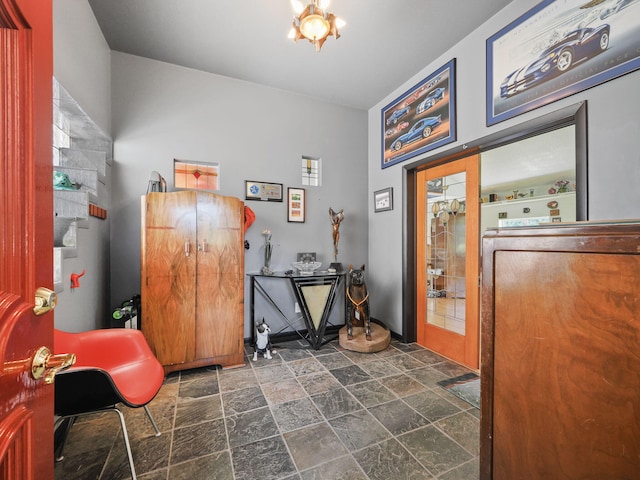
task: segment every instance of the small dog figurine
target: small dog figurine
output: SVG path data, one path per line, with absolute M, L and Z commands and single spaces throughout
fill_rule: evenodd
M 369 304 L 368 300 L 369 296 L 364 278 L 365 264 L 359 269 L 354 269 L 352 265 L 349 266 L 347 293 L 348 302 L 347 307 L 347 336 L 348 340 L 353 340 L 353 326 L 364 326 L 367 340 L 372 341 L 371 333 L 369 309 Z
M 270 328 L 263 318 L 261 323 L 256 326 L 256 338 L 254 346 L 254 350 L 253 361 L 257 361 L 258 353 L 262 353 L 266 359 L 272 359 L 271 353 L 276 353 L 272 348 L 271 343 L 269 337 L 270 332 Z

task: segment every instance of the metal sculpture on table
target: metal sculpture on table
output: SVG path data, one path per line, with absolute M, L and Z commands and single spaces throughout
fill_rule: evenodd
M 333 234 L 334 256 L 334 262 L 331 266 L 337 270 L 341 270 L 340 265 L 337 260 L 338 254 L 338 246 L 340 235 L 339 231 L 340 225 L 344 217 L 343 208 L 336 213 L 330 206 L 329 211 L 330 217 L 333 228 Z

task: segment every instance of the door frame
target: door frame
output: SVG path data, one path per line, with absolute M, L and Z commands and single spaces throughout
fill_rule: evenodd
M 587 102 L 583 101 L 481 138 L 406 165 L 402 172 L 403 194 L 402 233 L 403 237 L 402 268 L 402 332 L 401 341 L 407 343 L 415 342 L 417 338 L 417 313 L 416 309 L 417 293 L 415 287 L 417 279 L 416 265 L 417 257 L 416 227 L 418 222 L 416 205 L 417 197 L 417 172 L 424 169 L 457 160 L 474 153 L 478 153 L 512 143 L 570 125 L 575 125 L 576 177 L 576 221 L 588 221 L 588 174 Z

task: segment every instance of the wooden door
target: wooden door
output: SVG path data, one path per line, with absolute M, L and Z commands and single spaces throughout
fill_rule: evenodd
M 151 193 L 142 197 L 141 268 L 141 328 L 154 353 L 164 366 L 188 363 L 196 357 L 195 335 L 196 313 L 196 301 L 195 278 L 197 255 L 196 220 L 196 199 L 195 192 L 185 191 L 168 193 Z
M 416 279 L 417 343 L 473 369 L 479 368 L 479 213 L 478 154 L 468 157 L 418 172 L 416 189 L 417 195 L 416 216 L 417 252 Z
M 199 193 L 197 205 L 198 254 L 197 275 L 197 314 L 196 343 L 197 357 L 203 359 L 213 359 L 213 363 L 221 363 L 226 366 L 241 365 L 244 359 L 244 207 L 243 202 L 236 198 L 204 193 Z
M 20 480 L 53 479 L 53 385 L 34 379 L 31 372 L 32 358 L 39 347 L 45 346 L 53 351 L 53 313 L 34 315 L 35 293 L 39 287 L 53 288 L 52 134 L 52 0 L 0 0 L 0 172 L 0 478 Z

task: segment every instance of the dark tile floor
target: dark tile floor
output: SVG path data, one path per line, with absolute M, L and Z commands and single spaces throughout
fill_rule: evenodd
M 225 480 L 387 480 L 410 479 L 474 480 L 478 478 L 479 410 L 437 386 L 437 381 L 463 374 L 469 370 L 415 344 L 403 344 L 395 341 L 383 352 L 366 354 L 343 350 L 336 340 L 316 351 L 298 342 L 275 345 L 277 352 L 271 361 L 261 357 L 254 363 L 248 355 L 246 367 L 226 370 L 206 368 L 171 374 L 149 407 L 163 435 L 156 437 L 142 409 L 124 409 L 138 477 L 142 480 L 206 479 Z M 115 412 L 82 417 L 73 426 L 64 453 L 65 459 L 55 467 L 55 480 L 92 479 L 109 480 L 131 478 L 118 421 Z

